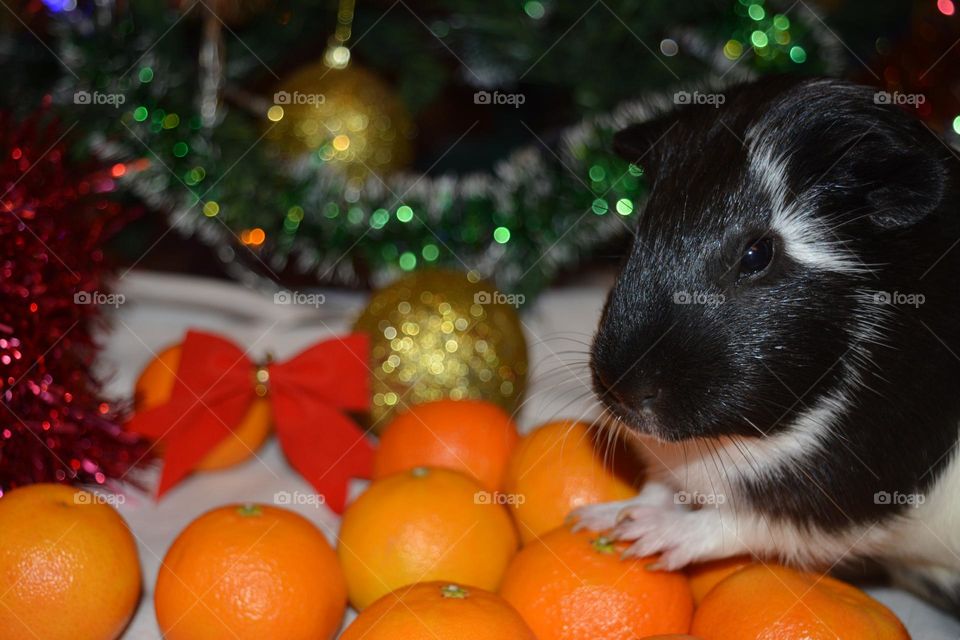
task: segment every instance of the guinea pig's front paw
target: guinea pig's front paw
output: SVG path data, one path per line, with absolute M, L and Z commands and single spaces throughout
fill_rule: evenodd
M 573 531 L 588 529 L 594 531 L 605 531 L 615 528 L 624 513 L 634 504 L 633 499 L 620 501 L 586 505 L 573 510 L 568 518 L 573 522 Z
M 667 509 L 651 507 L 638 507 L 629 510 L 611 532 L 611 537 L 623 541 L 634 541 L 624 555 L 640 557 L 660 554 L 659 558 L 650 566 L 653 570 L 678 570 L 692 563 L 727 555 L 723 542 L 723 527 L 718 524 L 715 513 L 706 510 L 694 511 Z
M 636 496 L 625 500 L 603 503 L 586 505 L 573 510 L 568 518 L 574 522 L 573 531 L 587 529 L 597 531 L 606 531 L 613 528 L 622 521 L 628 518 L 632 510 L 648 507 L 660 509 L 669 509 L 676 504 L 674 497 L 675 493 L 672 489 L 658 482 L 648 482 Z

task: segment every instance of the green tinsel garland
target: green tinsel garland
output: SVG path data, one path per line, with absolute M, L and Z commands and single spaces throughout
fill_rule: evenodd
M 302 163 L 281 158 L 267 145 L 259 145 L 263 124 L 243 109 L 227 108 L 214 128 L 205 127 L 196 111 L 196 55 L 183 34 L 196 32 L 176 26 L 182 17 L 163 0 L 141 0 L 121 16 L 67 16 L 51 28 L 59 37 L 59 54 L 67 68 L 51 93 L 55 102 L 75 107 L 77 90 L 123 97 L 122 104 L 89 104 L 83 126 L 93 151 L 123 165 L 121 183 L 142 199 L 168 213 L 172 226 L 207 239 L 242 278 L 271 277 L 282 270 L 314 274 L 323 280 L 356 283 L 360 274 L 378 284 L 401 272 L 428 265 L 473 269 L 495 280 L 503 290 L 531 294 L 542 288 L 562 269 L 574 266 L 616 235 L 627 232 L 646 195 L 643 171 L 610 153 L 613 132 L 628 121 L 644 118 L 643 108 L 623 107 L 616 115 L 591 117 L 565 131 L 550 146 L 540 141 L 496 163 L 490 171 L 459 176 L 397 175 L 368 181 L 359 189 L 350 189 L 340 173 L 314 158 Z M 722 74 L 740 78 L 767 71 L 783 71 L 800 65 L 813 72 L 835 71 L 836 45 L 813 14 L 786 18 L 758 0 L 704 3 L 698 24 L 673 25 L 671 33 L 688 58 L 673 61 L 678 68 L 699 65 L 699 80 Z M 226 84 L 263 74 L 255 59 L 241 48 L 226 60 Z M 266 241 L 254 250 L 237 241 L 241 231 L 255 227 L 264 231 Z M 471 43 L 478 42 L 477 26 L 468 23 Z M 309 12 L 310 2 L 291 2 L 301 11 Z

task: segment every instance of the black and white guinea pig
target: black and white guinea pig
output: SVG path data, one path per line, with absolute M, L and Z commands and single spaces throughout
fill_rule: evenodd
M 617 133 L 617 151 L 647 170 L 652 186 L 630 253 L 610 293 L 591 349 L 594 388 L 621 428 L 644 443 L 653 476 L 636 499 L 579 509 L 580 526 L 611 531 L 638 555 L 661 553 L 660 566 L 672 569 L 700 561 L 746 553 L 804 566 L 830 567 L 855 558 L 877 558 L 903 584 L 958 612 L 960 605 L 960 253 L 960 161 L 930 130 L 872 89 L 836 80 L 793 80 L 776 78 L 725 90 L 723 98 L 685 106 Z

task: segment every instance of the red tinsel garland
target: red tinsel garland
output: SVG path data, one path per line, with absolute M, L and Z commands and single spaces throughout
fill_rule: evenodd
M 111 479 L 120 479 L 149 455 L 148 442 L 122 429 L 120 411 L 101 397 L 101 383 L 90 370 L 98 349 L 90 333 L 101 316 L 103 304 L 117 301 L 106 288 L 102 244 L 126 218 L 120 206 L 102 196 L 114 188 L 109 171 L 89 172 L 72 168 L 67 160 L 62 128 L 40 112 L 19 125 L 6 115 L 0 115 L 0 494 L 18 486 L 38 482 L 90 483 L 105 484 Z

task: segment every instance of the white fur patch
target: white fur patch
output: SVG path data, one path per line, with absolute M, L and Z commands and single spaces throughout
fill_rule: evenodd
M 886 552 L 915 566 L 931 565 L 951 568 L 960 572 L 960 502 L 957 495 L 957 489 L 960 485 L 960 458 L 955 450 L 947 454 L 952 458 L 931 489 L 918 500 L 914 500 L 915 507 L 907 508 L 902 516 L 891 525 L 890 545 Z
M 747 141 L 749 157 L 749 170 L 751 177 L 759 182 L 761 189 L 770 200 L 772 206 L 771 217 L 771 229 L 782 237 L 788 254 L 795 260 L 810 267 L 822 270 L 855 275 L 862 275 L 870 272 L 870 268 L 860 260 L 826 224 L 811 214 L 812 198 L 807 194 L 796 194 L 791 191 L 786 180 L 787 159 L 773 155 L 772 143 L 759 139 L 751 129 L 747 134 Z

